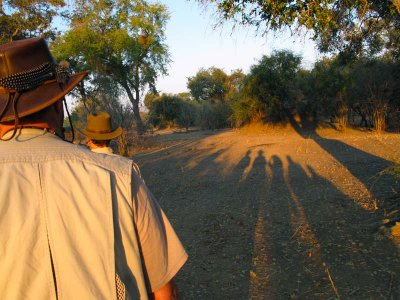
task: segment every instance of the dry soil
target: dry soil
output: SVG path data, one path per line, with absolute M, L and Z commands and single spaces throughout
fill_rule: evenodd
M 139 150 L 133 157 L 140 167 L 144 178 L 173 224 L 190 257 L 176 279 L 183 299 L 400 299 L 400 265 L 399 238 L 396 231 L 400 205 L 399 182 L 384 171 L 395 163 L 400 163 L 400 135 L 388 133 L 378 135 L 370 131 L 348 130 L 341 132 L 332 129 L 298 128 L 261 128 L 249 130 L 197 131 L 193 132 L 155 134 L 146 138 L 148 148 Z

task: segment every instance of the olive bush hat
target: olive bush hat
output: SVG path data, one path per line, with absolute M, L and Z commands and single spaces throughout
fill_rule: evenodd
M 86 128 L 79 130 L 82 134 L 94 140 L 110 140 L 116 138 L 122 134 L 122 128 L 120 127 L 113 129 L 111 127 L 111 120 L 110 115 L 106 112 L 100 112 L 96 114 L 92 114 L 88 115 Z
M 57 65 L 49 50 L 47 43 L 43 38 L 32 38 L 13 42 L 6 44 L 0 45 L 0 122 L 12 121 L 17 119 L 37 112 L 51 105 L 61 99 L 75 87 L 78 83 L 82 81 L 88 72 L 83 72 L 72 74 L 68 74 L 67 65 Z

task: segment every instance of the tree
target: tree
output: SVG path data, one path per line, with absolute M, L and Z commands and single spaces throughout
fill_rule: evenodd
M 195 115 L 195 108 L 193 102 L 187 96 L 183 95 L 166 94 L 162 94 L 161 96 L 152 95 L 147 98 L 152 100 L 148 103 L 149 115 L 149 122 L 154 126 L 162 127 L 171 126 L 181 126 L 185 127 L 187 131 L 194 121 Z
M 176 95 L 181 100 L 180 103 L 180 111 L 179 115 L 178 120 L 179 125 L 185 127 L 186 131 L 188 132 L 190 126 L 194 125 L 195 120 L 196 116 L 196 107 L 190 94 L 190 93 L 183 92 Z
M 330 117 L 332 121 L 338 122 L 341 128 L 346 128 L 348 121 L 348 113 L 350 104 L 346 93 L 348 85 L 350 84 L 350 77 L 349 72 L 351 66 L 343 65 L 341 62 L 340 57 L 337 56 L 332 58 L 325 58 L 316 62 L 313 69 L 308 73 L 307 80 L 301 87 L 302 91 L 315 112 L 314 115 L 317 115 L 325 117 Z
M 197 118 L 196 123 L 203 129 L 214 129 L 227 127 L 231 125 L 230 119 L 232 112 L 231 107 L 231 102 L 238 95 L 244 75 L 241 70 L 235 70 L 229 75 L 219 68 L 212 67 L 208 69 L 200 69 L 195 76 L 188 78 L 188 88 L 193 98 L 198 101 L 197 110 Z
M 38 36 L 43 36 L 53 38 L 57 35 L 56 30 L 52 26 L 53 18 L 58 14 L 57 10 L 65 5 L 63 0 L 40 0 L 26 1 L 4 0 L 0 2 L 0 42 L 5 43 L 20 39 Z
M 143 100 L 145 107 L 149 110 L 150 110 L 153 102 L 159 98 L 161 96 L 156 92 L 149 92 L 145 94 L 144 101 Z
M 241 90 L 243 86 L 243 82 L 246 75 L 243 73 L 241 69 L 236 69 L 238 70 L 233 70 L 230 75 L 229 74 L 225 84 L 226 88 L 225 98 L 225 102 L 231 103 L 233 101 L 238 97 Z
M 250 72 L 245 78 L 240 99 L 234 105 L 234 122 L 239 125 L 244 122 L 256 119 L 277 122 L 284 121 L 286 116 L 286 112 L 291 110 L 295 97 L 295 86 L 294 82 L 297 73 L 300 67 L 301 59 L 300 57 L 287 50 L 273 52 L 271 56 L 263 56 L 258 63 L 252 66 Z
M 212 67 L 208 69 L 200 69 L 195 76 L 188 78 L 187 86 L 192 96 L 198 101 L 223 102 L 225 94 L 227 90 L 226 84 L 228 77 L 226 73 L 222 70 L 218 68 Z
M 380 131 L 386 130 L 387 126 L 387 122 L 390 111 L 397 111 L 400 107 L 400 102 L 398 96 L 398 91 L 400 83 L 400 77 L 398 71 L 399 66 L 389 61 L 381 59 L 359 61 L 351 70 L 353 79 L 349 91 L 349 98 L 353 101 L 353 106 L 357 105 L 360 111 L 369 116 L 374 126 L 375 130 Z
M 383 0 L 359 0 L 355 1 L 343 0 L 310 0 L 276 1 L 232 0 L 196 0 L 204 5 L 211 4 L 215 5 L 220 16 L 220 20 L 233 20 L 241 24 L 254 26 L 263 33 L 272 30 L 280 30 L 286 28 L 297 30 L 306 29 L 311 31 L 321 50 L 325 52 L 342 52 L 347 57 L 359 56 L 365 54 L 375 54 L 380 52 L 384 47 L 398 55 L 400 43 L 399 38 L 400 20 L 399 7 L 395 5 L 396 1 Z
M 169 16 L 165 6 L 160 4 L 150 4 L 145 1 L 138 0 L 134 1 L 122 0 L 118 1 L 104 0 L 77 0 L 69 17 L 70 21 L 70 29 L 63 34 L 56 42 L 54 47 L 57 56 L 67 58 L 86 68 L 95 74 L 110 78 L 122 88 L 131 104 L 136 125 L 138 131 L 142 132 L 144 128 L 139 109 L 139 101 L 145 89 L 156 90 L 155 83 L 158 76 L 167 74 L 167 66 L 170 60 L 168 49 L 165 43 L 165 26 Z

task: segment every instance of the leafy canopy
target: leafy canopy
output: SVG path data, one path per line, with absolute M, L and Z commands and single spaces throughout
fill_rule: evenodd
M 190 92 L 194 98 L 199 101 L 224 101 L 224 96 L 227 90 L 226 85 L 227 80 L 228 76 L 224 71 L 218 68 L 212 67 L 208 69 L 200 69 L 195 76 L 189 77 L 187 85 Z
M 167 74 L 167 66 L 170 61 L 168 48 L 165 42 L 165 26 L 169 16 L 165 6 L 157 3 L 153 4 L 139 0 L 134 1 L 122 0 L 115 1 L 109 0 L 77 0 L 70 16 L 70 28 L 57 42 L 55 47 L 58 57 L 67 58 L 96 75 L 109 77 L 123 89 L 132 104 L 135 117 L 138 126 L 142 126 L 139 111 L 139 102 L 141 95 L 147 87 L 154 90 L 157 76 Z
M 320 50 L 327 52 L 341 52 L 351 56 L 367 54 L 367 55 L 379 53 L 384 48 L 398 55 L 399 41 L 400 17 L 399 11 L 400 7 L 396 1 L 368 0 L 295 0 L 291 1 L 259 0 L 195 0 L 205 5 L 210 4 L 215 5 L 221 20 L 233 20 L 240 24 L 254 26 L 262 32 L 281 30 L 287 28 L 298 30 L 304 29 L 309 30 L 313 33 L 313 37 L 318 43 Z
M 195 108 L 194 104 L 186 94 L 166 94 L 158 95 L 151 93 L 146 95 L 145 100 L 147 104 L 146 104 L 149 110 L 148 121 L 151 125 L 160 127 L 173 126 L 181 126 L 186 127 L 187 130 L 193 124 L 195 116 Z
M 165 44 L 165 24 L 169 17 L 165 7 L 160 4 L 149 4 L 144 1 L 132 1 L 78 0 L 70 17 L 72 27 L 60 38 L 58 49 L 62 54 L 78 59 L 90 70 L 104 75 L 108 75 L 120 81 L 135 77 L 131 75 L 136 72 L 136 68 L 140 68 L 140 77 L 135 79 L 139 80 L 141 84 L 152 84 L 159 73 L 166 74 L 166 67 L 169 60 L 168 48 Z
M 6 43 L 15 40 L 37 36 L 43 36 L 53 38 L 57 35 L 56 29 L 52 28 L 52 22 L 54 17 L 59 14 L 57 10 L 64 6 L 65 4 L 63 0 L 2 0 L 0 3 L 0 43 Z
M 239 99 L 233 103 L 233 119 L 236 124 L 242 124 L 248 121 L 257 120 L 282 121 L 285 117 L 285 110 L 290 109 L 295 98 L 295 86 L 294 82 L 301 63 L 301 58 L 288 50 L 274 51 L 271 56 L 263 56 L 258 63 L 252 66 L 250 72 L 244 80 L 243 87 Z

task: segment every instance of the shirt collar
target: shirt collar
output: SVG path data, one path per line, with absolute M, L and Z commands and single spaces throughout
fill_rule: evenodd
M 14 140 L 22 141 L 30 139 L 34 137 L 43 136 L 53 137 L 58 139 L 62 139 L 56 135 L 49 132 L 48 129 L 30 128 L 20 128 L 22 129 L 18 129 L 13 139 Z M 6 139 L 12 135 L 13 134 L 13 130 L 9 130 L 11 131 L 6 132 L 2 138 L 2 139 Z

